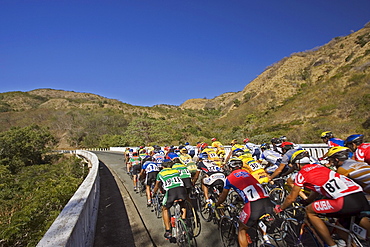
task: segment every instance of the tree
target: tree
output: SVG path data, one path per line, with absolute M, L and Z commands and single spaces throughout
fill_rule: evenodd
M 51 147 L 53 147 L 56 143 L 55 139 L 46 128 L 43 128 L 37 125 L 32 125 L 27 127 L 22 128 L 18 127 L 13 128 L 8 131 L 0 133 L 0 164 L 8 168 L 10 172 L 14 174 L 18 172 L 22 167 L 27 166 L 35 165 L 44 163 L 45 156 L 47 152 L 51 151 Z

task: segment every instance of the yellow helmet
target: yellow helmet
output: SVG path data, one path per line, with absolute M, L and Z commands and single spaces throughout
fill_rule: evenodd
M 306 157 L 309 158 L 309 154 L 308 151 L 301 149 L 303 150 L 299 150 L 293 153 L 290 160 L 292 164 L 295 164 L 297 161 L 302 159 Z
M 333 138 L 333 133 L 330 131 L 326 131 L 321 133 L 321 137 L 322 139 L 325 138 Z
M 328 150 L 327 155 L 328 158 L 336 158 L 340 160 L 344 160 L 349 158 L 348 157 L 350 150 L 349 148 L 340 146 L 334 146 L 336 147 L 332 147 Z
M 237 143 L 239 142 L 235 139 L 234 139 L 229 143 L 232 145 L 236 144 Z

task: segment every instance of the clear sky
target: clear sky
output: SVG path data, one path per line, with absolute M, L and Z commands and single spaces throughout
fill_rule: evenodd
M 48 88 L 93 93 L 134 105 L 149 106 L 157 104 L 167 104 L 178 105 L 191 98 L 212 98 L 226 92 L 239 92 L 270 65 L 294 53 L 312 49 L 323 45 L 338 36 L 345 36 L 362 28 L 370 19 L 370 0 L 189 0 L 43 0 L 0 0 L 0 92 L 19 91 L 28 91 L 41 88 Z

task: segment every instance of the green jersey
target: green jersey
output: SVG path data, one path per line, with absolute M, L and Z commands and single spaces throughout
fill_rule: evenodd
M 187 178 L 191 178 L 191 174 L 186 165 L 178 163 L 177 163 L 172 166 L 172 169 L 175 169 L 179 171 L 180 173 L 180 178 L 182 179 Z
M 164 168 L 164 169 L 160 171 L 157 175 L 157 181 L 161 181 L 163 184 L 163 189 L 167 191 L 170 189 L 178 187 L 183 187 L 184 185 L 182 180 L 181 180 L 179 171 L 175 169 L 169 168 Z
M 141 161 L 141 158 L 138 156 L 134 156 L 130 158 L 129 161 L 131 162 L 132 166 L 136 165 L 140 165 Z

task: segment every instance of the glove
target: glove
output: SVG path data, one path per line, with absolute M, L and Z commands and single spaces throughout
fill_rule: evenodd
M 276 205 L 274 208 L 275 213 L 277 213 L 277 214 L 283 211 L 283 209 L 281 209 L 281 205 Z

